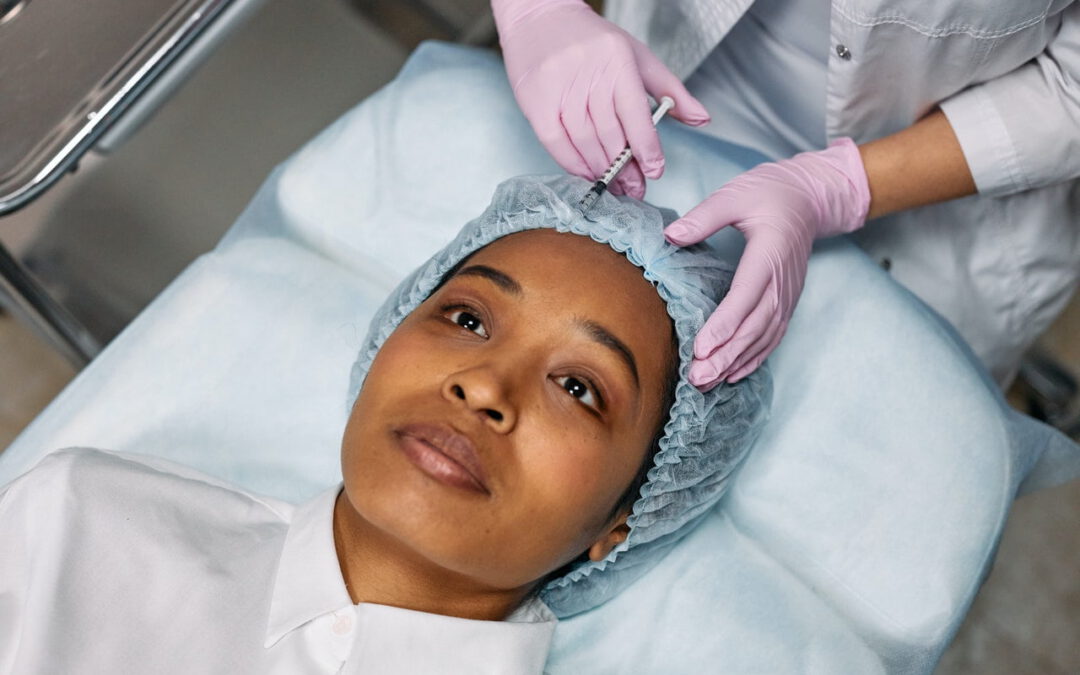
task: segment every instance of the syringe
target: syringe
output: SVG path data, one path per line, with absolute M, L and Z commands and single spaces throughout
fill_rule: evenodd
M 632 157 L 631 147 L 627 146 L 618 156 L 607 170 L 594 184 L 579 203 L 578 210 L 585 215 L 595 202 L 607 188 L 609 184 L 625 166 Z M 672 97 L 663 96 L 652 116 L 652 122 L 655 126 L 674 105 Z

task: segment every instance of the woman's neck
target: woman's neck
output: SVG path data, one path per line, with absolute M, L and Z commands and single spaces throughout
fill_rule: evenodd
M 525 599 L 529 589 L 494 589 L 434 564 L 400 541 L 374 526 L 353 508 L 343 491 L 336 500 L 333 518 L 333 534 L 339 564 L 346 587 L 354 603 L 366 602 L 443 615 L 480 620 L 503 620 Z

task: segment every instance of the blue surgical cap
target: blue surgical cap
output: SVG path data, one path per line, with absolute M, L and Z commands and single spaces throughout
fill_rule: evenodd
M 621 591 L 653 566 L 715 506 L 725 492 L 735 468 L 745 458 L 764 423 L 771 398 L 771 379 L 765 366 L 735 384 L 721 384 L 708 392 L 701 392 L 687 381 L 695 336 L 730 285 L 732 270 L 703 246 L 680 248 L 667 243 L 661 232 L 676 214 L 632 200 L 604 194 L 584 217 L 575 206 L 591 185 L 586 181 L 571 176 L 517 177 L 499 185 L 487 210 L 463 228 L 455 239 L 409 276 L 391 294 L 374 317 L 351 374 L 349 402 L 354 402 L 377 351 L 399 324 L 435 290 L 445 275 L 464 258 L 501 237 L 522 231 L 545 228 L 588 237 L 612 247 L 639 268 L 664 301 L 675 328 L 680 362 L 674 400 L 654 461 L 628 519 L 629 536 L 603 560 L 582 562 L 544 586 L 540 597 L 561 618 L 597 607 Z

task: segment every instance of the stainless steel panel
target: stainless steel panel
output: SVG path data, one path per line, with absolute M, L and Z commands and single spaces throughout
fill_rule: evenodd
M 15 6 L 11 0 L 1 0 L 0 11 L 8 10 L 0 26 L 0 214 L 19 208 L 61 176 L 141 94 L 143 90 L 189 46 L 231 0 L 31 0 Z

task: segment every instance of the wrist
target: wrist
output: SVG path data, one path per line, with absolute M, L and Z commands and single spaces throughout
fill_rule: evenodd
M 859 148 L 851 138 L 843 137 L 835 140 L 824 150 L 813 153 L 822 163 L 818 177 L 825 186 L 824 209 L 826 222 L 822 223 L 820 236 L 829 236 L 856 231 L 865 224 L 870 208 L 871 196 L 867 174 Z

